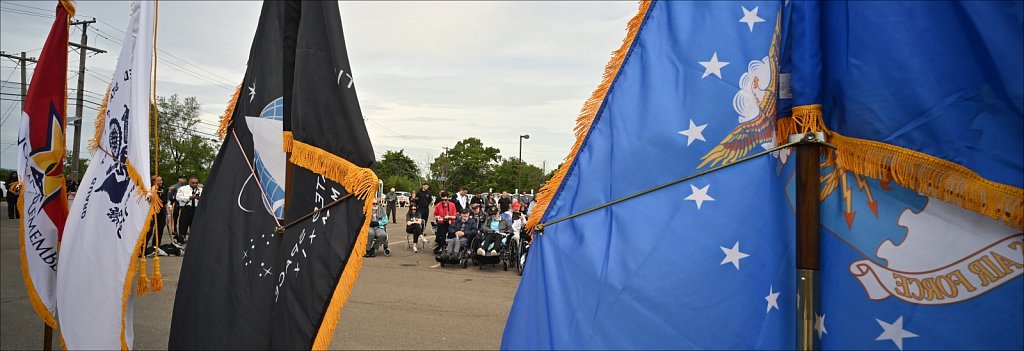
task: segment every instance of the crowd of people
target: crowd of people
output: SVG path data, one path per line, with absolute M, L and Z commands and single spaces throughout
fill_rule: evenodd
M 178 177 L 177 183 L 173 184 L 170 188 L 164 186 L 163 178 L 159 176 L 152 176 L 153 189 L 162 206 L 160 210 L 151 220 L 151 229 L 146 240 L 146 255 L 150 257 L 156 255 L 181 255 L 188 241 L 192 219 L 203 193 L 203 186 L 196 177 L 187 177 L 183 175 Z M 158 245 L 163 241 L 163 237 L 166 230 L 170 230 L 171 243 L 164 245 Z
M 203 186 L 196 177 L 187 177 L 183 175 L 178 178 L 178 182 L 169 188 L 164 186 L 162 176 L 152 176 L 153 189 L 162 206 L 160 210 L 152 219 L 151 230 L 146 239 L 146 255 L 150 257 L 156 255 L 180 255 L 183 251 L 188 240 L 191 222 L 203 192 Z M 20 218 L 20 212 L 17 206 L 18 197 L 22 188 L 17 172 L 11 172 L 4 185 L 8 207 L 8 216 L 11 220 Z M 66 187 L 69 203 L 73 202 L 78 189 L 78 183 L 69 179 Z M 168 229 L 170 231 L 171 243 L 164 245 L 159 245 Z
M 435 197 L 430 191 L 428 184 L 423 184 L 420 190 L 412 194 L 404 223 L 406 233 L 412 235 L 412 243 L 419 243 L 429 230 L 434 236 L 434 254 L 440 257 L 454 257 L 478 236 L 483 244 L 472 248 L 478 256 L 495 256 L 506 243 L 501 240 L 505 233 L 517 242 L 522 236 L 527 218 L 535 201 L 527 194 L 515 196 L 504 191 L 500 194 L 470 194 L 468 187 L 461 187 L 457 193 L 450 195 L 442 190 Z M 169 188 L 165 186 L 161 176 L 152 176 L 152 182 L 155 195 L 163 205 L 152 219 L 151 229 L 146 239 L 145 254 L 151 257 L 155 255 L 181 255 L 188 241 L 191 223 L 203 192 L 203 186 L 196 177 L 187 177 L 183 175 Z M 384 255 L 389 256 L 386 228 L 388 224 L 398 224 L 396 191 L 393 187 L 383 198 L 374 200 L 365 257 L 376 257 L 378 247 L 383 250 Z M 12 173 L 6 183 L 9 218 L 18 218 L 16 207 L 17 198 L 20 187 L 16 173 Z M 68 190 L 69 198 L 73 201 L 77 184 L 69 184 Z M 171 244 L 160 245 L 166 231 L 170 232 Z M 417 245 L 411 245 L 414 253 L 419 252 Z
M 423 184 L 419 191 L 413 192 L 405 222 L 407 234 L 411 234 L 413 243 L 418 243 L 420 239 L 429 229 L 434 235 L 434 254 L 442 258 L 456 257 L 464 247 L 474 251 L 479 256 L 496 256 L 503 246 L 509 244 L 505 237 L 511 238 L 511 242 L 517 242 L 522 238 L 527 218 L 535 201 L 531 196 L 524 194 L 516 196 L 504 191 L 500 194 L 470 194 L 468 187 L 461 187 L 457 193 L 450 195 L 442 190 L 435 197 L 430 191 L 429 184 Z M 386 244 L 386 224 L 398 224 L 395 206 L 397 199 L 395 188 L 391 188 L 380 201 L 375 199 L 365 257 L 374 257 L 378 247 L 382 247 L 385 255 L 390 255 L 390 251 Z M 478 236 L 481 244 L 476 247 L 467 247 Z M 417 245 L 413 244 L 412 251 L 418 252 Z

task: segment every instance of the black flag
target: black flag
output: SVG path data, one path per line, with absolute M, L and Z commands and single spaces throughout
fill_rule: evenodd
M 250 54 L 249 65 L 226 131 L 226 136 L 194 220 L 176 296 L 169 345 L 170 349 L 323 349 L 329 347 L 334 328 L 357 275 L 365 245 L 368 214 L 376 187 L 373 151 L 361 115 L 346 51 L 337 2 L 265 2 Z

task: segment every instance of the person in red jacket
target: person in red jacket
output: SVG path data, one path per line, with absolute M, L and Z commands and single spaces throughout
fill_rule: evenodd
M 435 253 L 439 253 L 445 246 L 446 234 L 448 231 L 450 226 L 454 221 L 458 213 L 454 204 L 449 200 L 445 191 L 441 191 L 439 195 L 437 205 L 435 206 L 434 215 L 437 226 L 437 230 L 435 232 Z

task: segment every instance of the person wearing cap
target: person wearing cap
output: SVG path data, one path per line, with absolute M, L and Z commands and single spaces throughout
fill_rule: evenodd
M 512 234 L 512 228 L 510 223 L 506 219 L 501 217 L 499 212 L 495 211 L 487 220 L 480 225 L 480 231 L 483 236 L 483 242 L 477 250 L 477 255 L 482 256 L 498 256 L 497 252 L 500 248 L 502 244 L 502 234 L 508 235 Z
M 458 217 L 450 227 L 447 237 L 449 238 L 444 255 L 447 255 L 447 259 L 458 257 L 463 247 L 477 235 L 478 229 L 478 224 L 475 218 L 471 218 L 468 210 L 464 210 Z

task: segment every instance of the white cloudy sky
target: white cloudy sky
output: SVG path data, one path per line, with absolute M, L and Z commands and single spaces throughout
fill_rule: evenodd
M 545 161 L 549 170 L 562 160 L 572 143 L 572 127 L 581 105 L 598 83 L 609 54 L 621 44 L 628 19 L 636 12 L 636 2 L 342 2 L 340 6 L 352 68 L 371 140 L 378 157 L 388 150 L 403 149 L 421 165 L 459 140 L 472 136 L 482 139 L 485 145 L 500 147 L 503 157 L 516 157 L 520 133 L 532 135 L 523 145 L 523 159 L 539 166 Z M 157 94 L 198 97 L 204 112 L 201 132 L 212 134 L 234 86 L 241 80 L 261 7 L 261 2 L 203 2 L 167 1 L 160 3 L 158 42 L 159 52 Z M 91 135 L 97 107 L 113 69 L 128 18 L 129 2 L 79 2 L 76 19 L 97 19 L 89 28 L 89 45 L 109 51 L 87 57 L 85 120 L 82 143 Z M 0 6 L 0 50 L 14 55 L 26 50 L 29 56 L 38 56 L 51 23 L 55 1 L 1 1 Z M 0 98 L 0 168 L 15 167 L 19 102 L 10 100 L 18 98 L 20 77 L 14 61 L 2 57 L 0 67 L 3 94 Z M 69 88 L 77 84 L 78 52 L 70 53 Z M 70 40 L 78 42 L 81 32 L 73 27 Z M 67 109 L 74 115 L 74 100 Z

